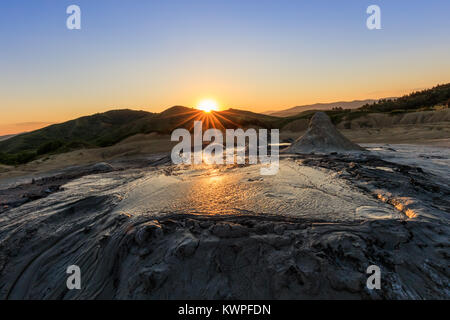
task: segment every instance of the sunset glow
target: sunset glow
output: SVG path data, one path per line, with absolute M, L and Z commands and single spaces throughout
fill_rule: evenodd
M 65 23 L 68 16 L 61 5 L 40 5 L 39 1 L 24 0 L 19 2 L 0 1 L 2 32 L 2 45 L 9 50 L 0 50 L 1 75 L 0 80 L 0 136 L 39 129 L 42 123 L 60 123 L 84 116 L 116 109 L 131 109 L 159 113 L 175 105 L 198 108 L 207 111 L 230 108 L 261 113 L 283 110 L 298 106 L 400 96 L 449 82 L 450 66 L 450 41 L 446 41 L 450 24 L 446 15 L 450 8 L 450 1 L 429 0 L 437 5 L 416 2 L 404 15 L 404 4 L 399 1 L 384 1 L 383 30 L 368 30 L 366 26 L 366 7 L 359 1 L 342 2 L 329 0 L 321 2 L 278 0 L 258 2 L 194 0 L 195 6 L 189 1 L 142 1 L 132 6 L 125 2 L 115 5 L 106 0 L 82 1 L 82 26 L 80 30 L 68 30 Z M 213 100 L 204 105 L 203 99 Z M 402 52 L 408 52 L 407 60 Z M 125 43 L 117 39 L 128 39 Z
M 205 99 L 201 101 L 200 101 L 196 108 L 205 112 L 218 111 L 219 109 L 218 104 L 215 100 L 209 99 Z

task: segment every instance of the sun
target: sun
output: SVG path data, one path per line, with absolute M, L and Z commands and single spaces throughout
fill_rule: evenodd
M 219 109 L 218 104 L 215 100 L 209 99 L 204 99 L 199 102 L 196 108 L 205 112 L 218 111 Z

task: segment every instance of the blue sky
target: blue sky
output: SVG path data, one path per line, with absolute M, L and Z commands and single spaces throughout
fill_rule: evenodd
M 258 111 L 284 108 L 309 103 L 391 96 L 450 81 L 450 1 L 373 1 L 226 0 L 166 0 L 162 1 L 124 0 L 32 0 L 0 1 L 0 105 L 2 116 L 0 124 L 24 121 L 60 121 L 85 114 L 125 107 L 157 111 L 176 104 L 194 106 L 199 99 L 210 97 L 218 100 L 223 107 L 237 107 Z M 80 5 L 82 15 L 82 30 L 66 29 L 66 7 L 72 4 Z M 366 9 L 372 3 L 381 7 L 382 30 L 368 30 L 365 23 L 367 18 Z

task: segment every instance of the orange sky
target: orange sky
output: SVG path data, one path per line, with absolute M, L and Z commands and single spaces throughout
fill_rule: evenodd
M 338 88 L 333 90 L 329 88 L 328 92 L 321 92 L 321 90 L 300 91 L 297 95 L 293 92 L 289 92 L 289 88 L 276 88 L 277 90 L 268 90 L 248 95 L 242 90 L 220 84 L 208 90 L 203 90 L 204 94 L 189 93 L 189 89 L 196 92 L 203 91 L 195 86 L 181 91 L 177 94 L 173 94 L 170 99 L 162 97 L 158 99 L 162 105 L 151 107 L 146 101 L 153 100 L 143 92 L 114 91 L 107 97 L 103 96 L 93 97 L 89 96 L 65 99 L 58 96 L 48 98 L 35 96 L 33 101 L 12 101 L 8 103 L 11 108 L 2 110 L 2 119 L 0 125 L 0 135 L 6 135 L 35 130 L 53 123 L 58 123 L 98 112 L 103 112 L 113 109 L 128 108 L 138 110 L 144 110 L 152 112 L 160 112 L 173 105 L 184 105 L 190 107 L 196 107 L 201 100 L 207 98 L 216 100 L 222 110 L 230 107 L 260 112 L 286 109 L 294 106 L 317 103 L 324 103 L 340 101 L 347 101 L 399 96 L 418 90 L 428 88 L 445 82 L 443 78 L 441 82 L 418 83 L 419 86 L 409 86 L 405 88 L 392 86 L 393 89 L 382 89 L 369 91 L 369 88 L 359 94 L 353 91 L 354 87 L 348 88 Z
M 408 2 L 408 11 L 402 1 L 385 1 L 382 5 L 382 30 L 369 30 L 366 26 L 366 5 L 360 1 L 294 1 L 290 0 L 252 1 L 229 0 L 225 1 L 194 0 L 190 1 L 137 1 L 130 6 L 127 2 L 111 4 L 107 0 L 78 1 L 84 13 L 81 30 L 67 30 L 65 22 L 65 4 L 29 1 L 0 2 L 2 49 L 0 55 L 0 135 L 32 130 L 48 123 L 56 123 L 107 110 L 127 108 L 158 112 L 174 105 L 194 107 L 204 98 L 215 99 L 222 108 L 237 108 L 260 112 L 285 109 L 300 105 L 399 96 L 412 91 L 450 82 L 450 20 L 447 16 L 450 4 L 444 1 Z

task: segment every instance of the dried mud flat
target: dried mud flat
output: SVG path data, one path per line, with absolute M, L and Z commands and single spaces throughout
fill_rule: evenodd
M 323 156 L 286 155 L 281 161 L 279 175 L 261 178 L 257 165 L 225 168 L 181 168 L 161 159 L 147 162 L 147 167 L 113 164 L 108 172 L 84 175 L 65 182 L 57 191 L 15 207 L 9 207 L 0 214 L 0 299 L 333 299 L 449 299 L 449 240 L 450 190 L 447 177 L 439 177 L 415 167 L 391 163 L 370 155 L 336 155 Z M 66 286 L 66 267 L 73 264 L 80 266 L 82 278 L 82 290 L 68 290 Z M 366 289 L 366 269 L 370 264 L 381 267 L 381 290 Z

